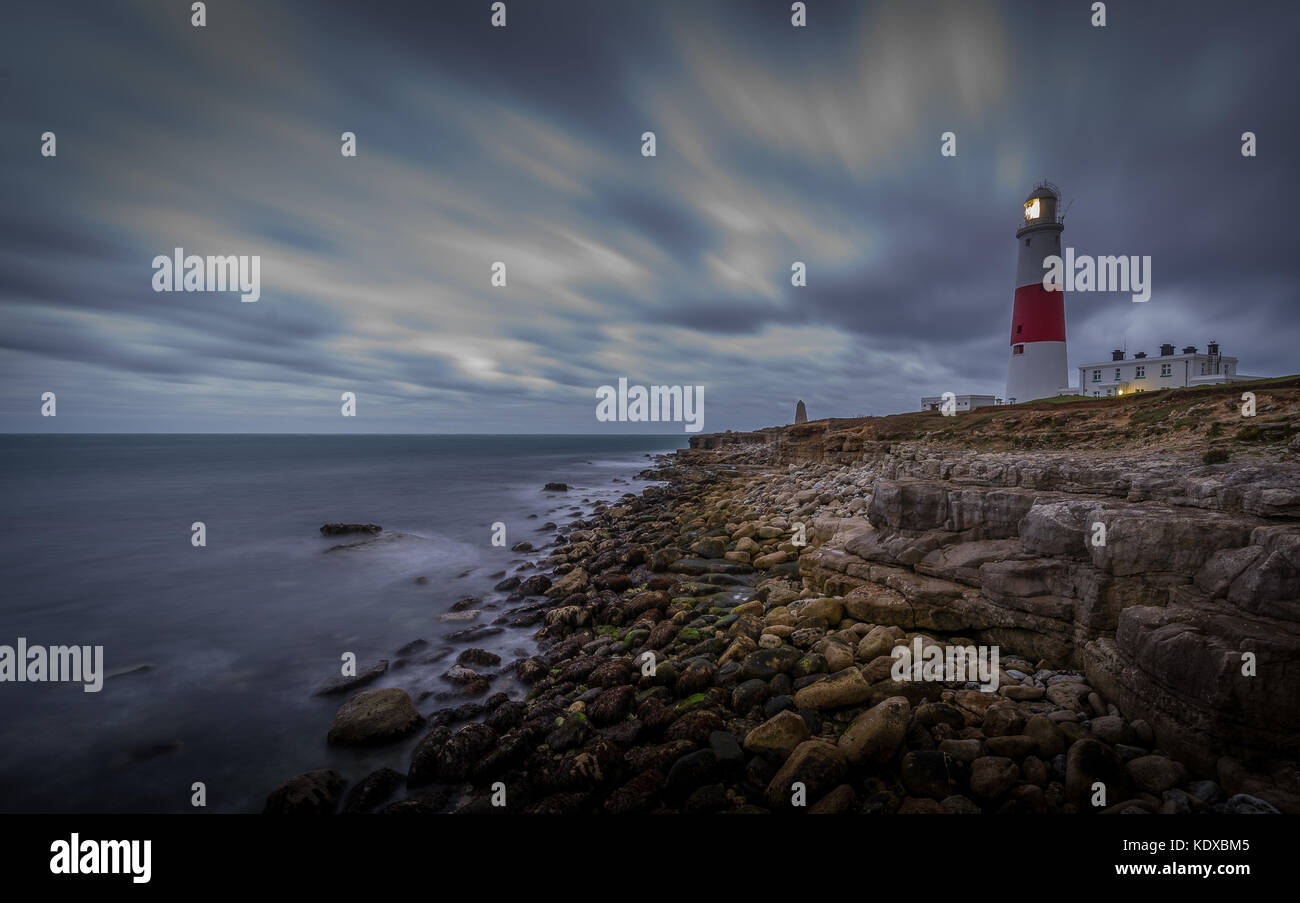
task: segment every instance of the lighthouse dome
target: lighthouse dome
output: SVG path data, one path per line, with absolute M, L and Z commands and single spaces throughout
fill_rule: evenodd
M 1044 180 L 1033 188 L 1026 198 L 1026 202 L 1030 201 L 1036 198 L 1050 197 L 1059 200 L 1060 194 L 1058 187 L 1054 184 L 1048 181 Z

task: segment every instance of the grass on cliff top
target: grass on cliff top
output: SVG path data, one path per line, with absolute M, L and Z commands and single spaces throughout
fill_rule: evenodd
M 818 421 L 796 429 L 810 433 L 850 431 L 859 435 L 862 441 L 924 440 L 955 443 L 984 449 L 1007 448 L 1018 449 L 1084 447 L 1106 448 L 1180 444 L 1203 445 L 1218 435 L 1236 433 L 1241 424 L 1241 394 L 1247 390 L 1256 393 L 1262 423 L 1295 423 L 1300 416 L 1300 374 L 1282 377 L 1214 386 L 1157 390 L 1113 397 L 1060 396 L 1021 404 L 985 406 L 949 418 L 936 411 L 902 413 L 881 417 Z M 1273 439 L 1287 439 L 1297 431 L 1280 426 L 1270 432 Z

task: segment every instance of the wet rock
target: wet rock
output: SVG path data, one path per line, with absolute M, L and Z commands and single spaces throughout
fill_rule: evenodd
M 1121 717 L 1107 715 L 1092 719 L 1090 729 L 1094 736 L 1110 744 L 1130 744 L 1134 738 L 1134 734 Z
M 964 796 L 958 795 L 953 795 L 942 800 L 940 804 L 943 810 L 949 814 L 982 814 L 983 811 L 976 803 Z
M 443 674 L 443 677 L 453 682 L 467 684 L 481 679 L 481 675 L 477 672 L 460 664 L 456 664 Z
M 1041 750 L 1037 738 L 1025 735 L 1006 735 L 988 738 L 986 746 L 990 756 L 1005 757 L 1018 761 Z
M 655 807 L 665 784 L 665 776 L 654 768 L 642 772 L 609 795 L 604 806 L 606 812 L 610 814 L 632 814 L 649 812 Z
M 983 731 L 988 737 L 992 737 L 1019 734 L 1023 732 L 1028 720 L 1025 711 L 1011 701 L 997 701 L 985 711 L 984 716 Z
M 762 705 L 767 698 L 768 686 L 765 681 L 758 679 L 751 679 L 742 682 L 733 689 L 731 705 L 734 712 L 745 714 L 756 706 Z
M 554 752 L 561 752 L 583 746 L 592 734 L 592 729 L 588 720 L 584 714 L 574 712 L 558 719 L 558 724 L 547 734 L 545 742 Z
M 466 780 L 477 771 L 481 760 L 496 747 L 498 738 L 496 732 L 485 724 L 476 723 L 467 725 L 456 732 L 432 753 L 431 757 L 418 763 L 414 755 L 408 777 L 408 784 L 426 783 L 432 780 L 444 783 L 452 783 Z
M 966 739 L 944 739 L 939 744 L 939 749 L 952 757 L 955 761 L 969 764 L 984 754 L 983 744 L 981 740 L 973 738 Z
M 619 658 L 603 662 L 597 665 L 586 678 L 589 685 L 608 688 L 632 682 L 634 670 L 632 660 Z
M 945 724 L 955 730 L 959 730 L 966 726 L 965 718 L 957 707 L 943 702 L 925 702 L 918 706 L 915 713 L 917 721 L 928 728 L 932 728 L 938 724 Z
M 457 663 L 463 665 L 471 665 L 492 667 L 500 664 L 502 658 L 498 655 L 478 648 L 472 648 L 462 651 L 457 658 Z
M 783 711 L 751 730 L 744 739 L 744 749 L 751 753 L 770 753 L 784 759 L 801 743 L 808 739 L 809 731 L 805 721 L 794 712 Z
M 996 799 L 1011 789 L 1019 779 L 1019 769 L 1015 761 L 1006 757 L 992 755 L 978 758 L 971 763 L 969 780 L 971 791 L 978 797 L 986 799 Z
M 957 788 L 955 762 L 946 754 L 940 751 L 911 751 L 904 756 L 900 776 L 904 785 L 914 797 L 928 797 L 936 801 L 941 800 L 953 794 Z
M 1259 798 L 1246 794 L 1236 794 L 1222 804 L 1222 811 L 1228 814 L 1248 815 L 1253 814 L 1282 814 L 1275 806 Z
M 405 782 L 405 775 L 391 768 L 385 767 L 372 773 L 363 779 L 349 791 L 342 810 L 346 813 L 361 813 L 371 810 L 385 801 Z
M 665 731 L 673 722 L 677 716 L 673 709 L 656 699 L 647 699 L 638 706 L 636 713 L 637 720 L 643 724 L 647 732 L 651 734 L 659 734 Z
M 496 732 L 502 734 L 519 725 L 523 720 L 528 709 L 524 702 L 516 701 L 506 701 L 494 708 L 483 721 Z
M 717 771 L 717 759 L 711 748 L 704 748 L 684 755 L 674 763 L 667 776 L 665 791 L 670 798 L 682 799 L 697 787 L 712 780 Z
M 345 783 L 341 775 L 335 770 L 315 770 L 298 775 L 278 787 L 268 795 L 263 814 L 284 815 L 306 814 L 313 815 L 329 814 L 335 811 Z
M 788 809 L 796 792 L 795 784 L 800 783 L 804 786 L 804 801 L 816 800 L 839 784 L 847 770 L 847 764 L 842 753 L 834 744 L 818 739 L 802 741 L 793 751 L 768 785 L 765 794 L 768 804 L 775 809 Z
M 704 691 L 713 685 L 717 672 L 716 667 L 708 659 L 699 658 L 688 661 L 677 678 L 676 690 L 679 695 L 686 696 Z
M 529 684 L 535 683 L 547 675 L 549 669 L 542 660 L 534 657 L 520 662 L 516 669 L 516 675 L 521 682 Z
M 690 551 L 698 557 L 708 559 L 722 559 L 727 551 L 725 541 L 718 537 L 707 537 L 694 542 L 690 547 Z
M 698 745 L 707 743 L 709 736 L 712 732 L 723 729 L 724 724 L 720 716 L 712 711 L 696 709 L 688 712 L 677 719 L 668 729 L 665 735 L 667 740 L 688 739 Z
M 700 787 L 690 794 L 683 805 L 683 811 L 688 814 L 695 815 L 702 815 L 715 813 L 720 811 L 728 805 L 728 800 L 725 787 L 718 782 Z
M 337 678 L 326 682 L 316 689 L 313 695 L 334 695 L 358 688 L 369 683 L 388 671 L 389 662 L 386 658 L 372 665 L 362 668 L 354 676 Z
M 519 592 L 524 596 L 529 596 L 544 595 L 552 587 L 552 581 L 545 575 L 538 574 L 529 577 L 519 586 Z
M 1127 798 L 1129 782 L 1123 762 L 1111 747 L 1101 741 L 1093 739 L 1081 739 L 1071 745 L 1067 755 L 1065 790 L 1067 798 L 1082 810 L 1092 809 L 1093 784 L 1100 783 L 1105 785 L 1107 802 L 1114 803 Z
M 857 717 L 838 739 L 838 746 L 849 763 L 882 764 L 894 756 L 907 731 L 911 709 L 908 701 L 903 697 L 890 697 Z
M 1025 735 L 1034 738 L 1038 745 L 1038 754 L 1045 759 L 1051 759 L 1063 752 L 1065 748 L 1065 739 L 1058 726 L 1049 718 L 1041 714 L 1035 714 L 1029 718 L 1024 729 Z
M 595 725 L 611 725 L 623 720 L 631 711 L 635 701 L 636 691 L 632 685 L 624 685 L 603 690 L 589 706 L 588 715 Z
M 776 648 L 760 649 L 746 656 L 742 662 L 741 679 L 753 679 L 770 680 L 778 674 L 790 671 L 801 656 L 797 649 L 787 646 L 781 646 Z
M 343 704 L 336 714 L 327 736 L 327 741 L 332 744 L 350 746 L 378 745 L 398 739 L 416 729 L 422 720 L 408 694 L 403 689 L 389 688 L 360 692 Z
M 1126 768 L 1135 789 L 1139 791 L 1158 795 L 1172 788 L 1186 780 L 1187 775 L 1185 767 L 1180 763 L 1162 756 L 1150 755 L 1133 759 L 1127 763 Z
M 361 533 L 374 535 L 379 533 L 383 530 L 379 525 L 367 524 L 326 523 L 320 527 L 320 535 L 325 536 L 335 536 L 356 533 Z
M 634 771 L 654 770 L 664 773 L 668 772 L 676 760 L 694 750 L 696 746 L 692 741 L 683 739 L 647 747 L 643 747 L 632 750 L 625 756 L 628 766 Z
M 711 732 L 708 739 L 709 747 L 713 751 L 719 767 L 726 772 L 737 772 L 743 767 L 744 755 L 740 739 L 728 731 L 720 730 Z
M 859 704 L 871 698 L 871 687 L 856 668 L 850 668 L 797 691 L 795 695 L 795 703 L 799 708 L 830 709 Z

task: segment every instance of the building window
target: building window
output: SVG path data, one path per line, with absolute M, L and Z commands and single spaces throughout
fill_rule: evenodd
M 1206 365 L 1203 361 L 1201 364 L 1201 375 L 1205 375 L 1206 373 Z
M 1114 376 L 1115 381 L 1120 381 L 1121 377 L 1121 368 L 1116 368 L 1115 371 L 1115 378 Z
M 1013 354 L 1019 355 L 1024 353 L 1024 345 L 1014 345 L 1013 348 Z
M 1167 363 L 1161 365 L 1161 377 L 1168 377 L 1172 375 L 1172 364 Z
M 1017 335 L 1022 334 L 1023 330 L 1023 326 L 1019 323 L 1017 326 Z
M 1135 379 L 1141 379 L 1145 378 L 1145 366 L 1137 366 L 1135 369 Z
M 1097 382 L 1101 380 L 1101 370 L 1093 370 L 1092 381 Z

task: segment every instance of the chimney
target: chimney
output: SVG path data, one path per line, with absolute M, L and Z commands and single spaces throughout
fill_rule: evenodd
M 1197 346 L 1187 346 L 1183 348 L 1183 354 L 1197 354 Z
M 1213 341 L 1209 343 L 1207 349 L 1207 353 L 1213 356 L 1219 354 L 1219 347 L 1218 343 Z
M 1165 343 L 1160 345 L 1160 356 L 1172 356 L 1174 353 L 1175 346 L 1169 343 Z
M 1134 359 L 1145 359 L 1148 355 L 1144 352 L 1138 352 L 1134 354 Z
M 1124 351 L 1119 349 L 1112 350 L 1112 361 L 1120 361 L 1124 360 Z

